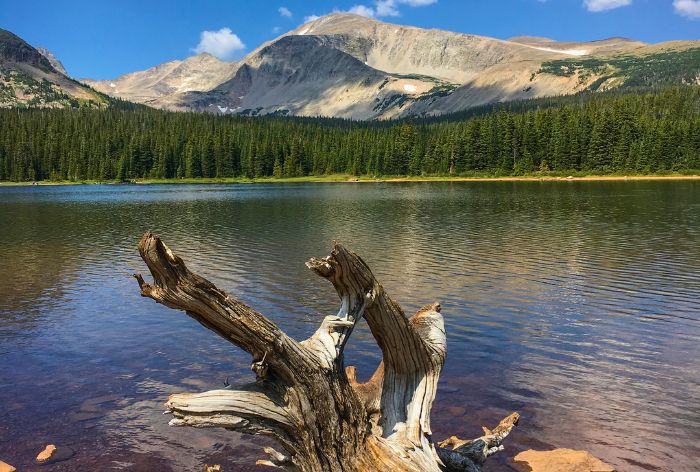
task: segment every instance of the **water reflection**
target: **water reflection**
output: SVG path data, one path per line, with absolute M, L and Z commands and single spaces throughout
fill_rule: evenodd
M 339 239 L 363 255 L 390 293 L 410 312 L 433 300 L 442 301 L 449 337 L 449 353 L 433 417 L 435 435 L 473 435 L 516 408 L 523 413 L 522 426 L 510 437 L 508 453 L 496 460 L 489 470 L 510 470 L 505 459 L 523 448 L 556 446 L 588 449 L 621 470 L 694 470 L 700 458 L 700 368 L 700 279 L 700 186 L 697 182 L 504 183 L 242 185 L 238 186 L 109 186 L 0 188 L 0 402 L 0 457 L 24 470 L 46 442 L 55 441 L 77 450 L 75 456 L 54 470 L 89 468 L 141 470 L 189 470 L 209 461 L 240 471 L 259 457 L 259 441 L 216 431 L 191 431 L 168 427 L 160 405 L 169 392 L 217 388 L 226 377 L 249 381 L 249 358 L 185 316 L 141 298 L 129 273 L 144 270 L 134 246 L 144 230 L 158 231 L 190 266 L 267 314 L 297 339 L 310 335 L 323 315 L 336 311 L 337 303 L 328 283 L 308 272 L 303 263 L 308 257 L 327 255 L 332 239 Z M 347 358 L 368 376 L 380 358 L 366 327 L 352 337 Z

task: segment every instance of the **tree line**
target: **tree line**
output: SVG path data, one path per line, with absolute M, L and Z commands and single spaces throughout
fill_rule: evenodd
M 468 116 L 393 122 L 363 122 L 317 118 L 243 117 L 190 113 L 178 113 L 142 108 L 130 109 L 0 110 L 0 180 L 15 181 L 50 180 L 126 180 L 142 178 L 288 177 L 342 173 L 373 176 L 412 175 L 521 175 L 541 172 L 590 174 L 688 172 L 700 169 L 700 87 L 682 87 L 642 92 L 583 95 L 488 107 Z

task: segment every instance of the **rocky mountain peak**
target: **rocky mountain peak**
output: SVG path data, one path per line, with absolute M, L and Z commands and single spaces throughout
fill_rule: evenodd
M 69 75 L 61 62 L 47 49 L 42 47 L 37 47 L 37 51 L 47 59 L 54 69 L 63 74 L 67 76 Z
M 87 106 L 101 107 L 106 105 L 109 101 L 108 97 L 98 94 L 93 90 L 68 77 L 62 65 L 51 53 L 44 49 L 40 50 L 32 46 L 16 35 L 6 30 L 0 29 L 0 81 L 3 93 L 0 102 L 0 107 L 24 106 L 30 103 L 32 107 L 45 108 L 60 108 L 74 106 L 81 103 Z
M 699 40 L 650 45 L 623 38 L 612 38 L 587 42 L 563 41 L 537 36 L 523 36 L 501 39 L 463 33 L 393 24 L 349 13 L 333 13 L 308 22 L 254 49 L 238 62 L 226 62 L 206 53 L 167 62 L 109 80 L 81 80 L 96 90 L 112 96 L 164 109 L 206 111 L 225 114 L 327 116 L 361 119 L 384 119 L 397 117 L 436 115 L 461 111 L 477 106 L 498 102 L 571 94 L 589 90 L 608 90 L 628 83 L 695 83 L 700 70 L 694 69 L 700 49 Z M 39 52 L 11 33 L 0 30 L 0 61 L 33 63 L 35 67 L 65 78 L 63 67 L 49 51 Z M 686 54 L 673 59 L 683 70 L 648 72 L 649 67 L 659 67 L 654 54 Z
M 49 72 L 56 72 L 50 61 L 20 37 L 9 31 L 0 28 L 0 62 L 4 63 L 28 65 Z

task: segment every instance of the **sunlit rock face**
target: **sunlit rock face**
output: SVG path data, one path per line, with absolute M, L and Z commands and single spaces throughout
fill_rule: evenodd
M 236 63 L 223 61 L 207 53 L 202 53 L 183 60 L 176 60 L 161 64 L 146 70 L 126 74 L 111 80 L 100 80 L 82 79 L 83 82 L 104 93 L 124 99 L 146 104 L 157 104 L 159 99 L 181 93 L 208 91 L 230 78 L 234 74 Z
M 62 74 L 68 76 L 70 76 L 66 70 L 60 60 L 55 57 L 52 52 L 45 48 L 40 47 L 36 50 L 48 60 L 52 67 Z

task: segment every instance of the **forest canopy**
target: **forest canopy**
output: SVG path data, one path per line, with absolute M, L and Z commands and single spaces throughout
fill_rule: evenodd
M 0 110 L 0 180 L 13 181 L 55 180 L 120 180 L 160 178 L 288 177 L 342 173 L 375 176 L 432 175 L 483 175 L 506 176 L 549 172 L 601 174 L 619 173 L 640 174 L 695 171 L 700 168 L 700 87 L 691 86 L 641 92 L 589 94 L 484 107 L 472 113 L 438 119 L 389 122 L 357 122 L 337 119 L 221 116 L 193 113 L 177 113 L 144 108 L 128 109 Z

